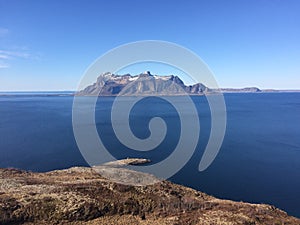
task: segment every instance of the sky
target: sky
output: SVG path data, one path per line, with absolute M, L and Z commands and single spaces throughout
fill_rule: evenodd
M 264 89 L 270 88 L 281 89 L 300 89 L 300 1 L 294 0 L 180 0 L 112 0 L 108 1 L 61 0 L 38 1 L 20 0 L 0 0 L 0 91 L 76 90 L 79 82 L 87 69 L 96 59 L 110 50 L 126 43 L 144 40 L 161 40 L 175 43 L 189 49 L 198 55 L 209 67 L 213 73 L 220 87 L 239 87 L 254 86 Z M 162 67 L 152 64 L 151 65 L 135 66 L 127 68 L 130 73 L 140 73 L 148 69 L 155 74 L 170 74 L 178 71 L 168 66 Z M 188 83 L 188 78 L 183 80 Z

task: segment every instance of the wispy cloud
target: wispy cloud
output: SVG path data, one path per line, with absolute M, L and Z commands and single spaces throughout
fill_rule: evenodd
M 40 58 L 39 55 L 33 54 L 31 52 L 26 46 L 9 46 L 11 47 L 5 46 L 5 47 L 0 45 L 0 69 L 10 67 L 11 62 L 15 60 L 26 59 L 33 59 L 35 60 Z M 0 28 L 0 40 L 3 39 L 7 39 L 10 32 L 9 29 L 1 27 Z
M 0 48 L 0 69 L 3 68 L 8 68 L 9 66 L 8 62 L 12 60 L 20 59 L 24 59 L 37 58 L 35 57 L 34 57 L 30 54 L 28 52 L 22 51 L 3 50 L 1 50 Z
M 4 56 L 2 57 L 12 58 L 16 57 L 17 58 L 24 58 L 26 59 L 30 57 L 30 54 L 25 52 L 17 51 L 12 51 L 0 50 L 0 55 Z
M 10 66 L 6 63 L 1 61 L 0 61 L 0 69 L 7 68 Z
M 9 56 L 4 54 L 1 54 L 0 52 L 0 59 L 9 59 Z
M 9 35 L 9 30 L 5 28 L 1 28 L 0 26 L 0 37 L 3 37 L 7 35 L 8 33 Z

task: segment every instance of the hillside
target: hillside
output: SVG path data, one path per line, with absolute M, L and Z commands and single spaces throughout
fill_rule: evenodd
M 149 186 L 137 185 L 133 186 L 116 183 L 103 177 L 98 173 L 97 169 L 113 170 L 113 165 L 108 164 L 104 166 L 92 168 L 76 167 L 64 170 L 58 170 L 45 173 L 36 173 L 23 171 L 15 169 L 0 169 L 0 224 L 119 224 L 220 224 L 300 224 L 300 219 L 289 216 L 284 212 L 272 206 L 263 204 L 252 204 L 218 199 L 198 191 L 166 181 L 159 182 Z M 143 174 L 143 179 L 157 179 L 150 175 Z M 127 172 L 127 177 L 134 177 L 136 172 Z

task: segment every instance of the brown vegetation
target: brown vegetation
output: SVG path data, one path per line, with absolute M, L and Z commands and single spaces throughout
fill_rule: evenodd
M 263 204 L 252 204 L 218 199 L 195 190 L 165 181 L 146 186 L 133 186 L 116 183 L 103 177 L 92 168 L 75 167 L 65 170 L 60 170 L 43 173 L 35 173 L 11 169 L 0 169 L 0 224 L 118 224 L 246 224 L 289 224 L 293 225 L 300 224 L 300 219 L 289 216 L 284 212 L 272 206 Z

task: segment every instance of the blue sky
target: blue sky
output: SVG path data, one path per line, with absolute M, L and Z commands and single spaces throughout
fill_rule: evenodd
M 56 1 L 0 0 L 0 91 L 13 90 L 17 91 L 32 90 L 74 90 L 89 65 L 96 59 L 107 51 L 120 45 L 130 42 L 144 40 L 162 40 L 176 43 L 190 49 L 203 59 L 213 72 L 220 87 L 234 87 L 257 86 L 261 88 L 294 89 L 300 89 L 300 1 L 296 0 L 197 0 L 174 1 L 164 0 L 128 0 L 92 1 L 66 0 Z M 133 67 L 127 71 L 139 73 L 149 69 L 155 73 L 168 74 L 174 72 L 171 68 L 150 66 L 138 72 L 139 67 Z

